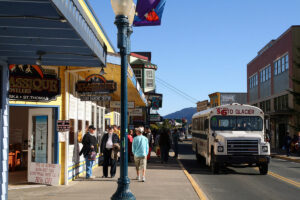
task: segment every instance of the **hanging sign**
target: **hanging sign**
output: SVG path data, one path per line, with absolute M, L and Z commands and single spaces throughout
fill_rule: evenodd
M 133 25 L 136 26 L 153 26 L 160 25 L 161 23 L 162 16 L 164 9 L 166 1 L 167 0 L 138 0 L 137 2 L 136 11 L 136 15 L 134 19 Z
M 78 81 L 76 84 L 76 92 L 77 92 L 82 95 L 93 95 L 106 94 L 113 93 L 117 88 L 117 83 L 111 80 L 107 80 L 102 76 L 98 74 L 92 74 L 85 79 L 87 80 L 82 81 Z
M 158 114 L 150 114 L 150 122 L 160 122 L 161 120 L 161 116 Z
M 162 107 L 162 101 L 163 95 L 158 93 L 146 93 L 147 96 L 149 101 L 151 102 L 151 107 L 153 110 L 157 110 Z
M 110 108 L 121 108 L 121 102 L 119 101 L 110 101 Z M 134 102 L 128 102 L 127 106 L 128 104 L 128 109 L 132 109 L 136 107 L 135 106 Z
M 143 109 L 141 108 L 136 108 L 134 109 L 129 109 L 128 112 L 129 110 L 129 115 L 132 116 L 143 116 Z
M 87 96 L 89 95 L 81 95 L 80 98 L 81 101 L 109 101 L 111 100 L 111 96 L 100 96 L 98 95 L 99 96 L 91 95 Z
M 9 65 L 9 69 L 10 73 L 9 82 L 10 86 L 9 93 L 9 97 L 11 100 L 34 101 L 48 101 L 55 100 L 58 95 L 60 95 L 60 80 L 57 76 L 55 70 L 48 69 L 44 69 L 40 66 L 36 65 Z

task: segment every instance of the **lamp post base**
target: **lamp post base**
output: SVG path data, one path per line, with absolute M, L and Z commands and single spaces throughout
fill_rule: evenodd
M 125 180 L 121 178 L 118 179 L 118 186 L 117 190 L 113 195 L 111 198 L 111 200 L 136 200 L 135 196 L 131 192 L 129 188 L 129 185 L 130 181 L 126 176 Z

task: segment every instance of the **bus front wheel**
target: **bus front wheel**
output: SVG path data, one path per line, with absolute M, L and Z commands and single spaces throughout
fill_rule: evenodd
M 259 164 L 259 170 L 261 175 L 266 175 L 268 172 L 268 164 L 266 163 L 263 163 Z
M 213 174 L 218 174 L 219 172 L 219 165 L 215 160 L 215 156 L 213 150 L 211 153 L 210 167 Z

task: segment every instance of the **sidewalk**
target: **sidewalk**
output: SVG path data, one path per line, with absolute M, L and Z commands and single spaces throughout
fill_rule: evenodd
M 286 156 L 285 152 L 283 151 L 279 151 L 281 152 L 272 152 L 271 155 L 272 158 L 276 158 L 290 161 L 300 163 L 300 156 L 297 155 L 293 153 L 289 156 Z
M 136 175 L 135 168 L 131 162 L 128 170 L 131 181 L 130 185 L 130 189 L 137 199 L 145 200 L 149 199 L 164 200 L 173 199 L 184 200 L 192 200 L 199 199 L 192 186 L 176 160 L 171 158 L 168 164 L 161 164 L 159 159 L 154 155 L 147 167 L 146 178 L 146 183 L 135 181 Z M 92 180 L 87 180 L 81 177 L 72 182 L 67 186 L 49 186 L 36 188 L 13 190 L 8 191 L 8 199 L 15 200 L 77 200 L 99 199 L 108 200 L 117 189 L 117 178 L 109 179 L 111 178 L 103 179 L 102 176 L 102 167 L 97 167 L 92 174 L 96 176 L 96 178 Z M 118 165 L 116 177 L 119 177 L 119 167 Z

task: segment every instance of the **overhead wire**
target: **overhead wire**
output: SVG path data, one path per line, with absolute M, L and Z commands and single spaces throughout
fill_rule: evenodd
M 156 76 L 156 80 L 157 79 L 162 82 L 163 82 L 169 86 L 173 88 L 184 95 L 187 96 L 197 102 L 198 100 L 197 99 L 182 91 L 174 86 L 167 82 L 162 79 L 160 79 L 160 78 Z
M 157 79 L 156 79 L 159 83 L 160 85 L 170 90 L 183 98 L 191 102 L 191 103 L 195 103 L 197 102 L 187 96 L 179 92 L 173 88 L 169 86 L 163 82 Z

